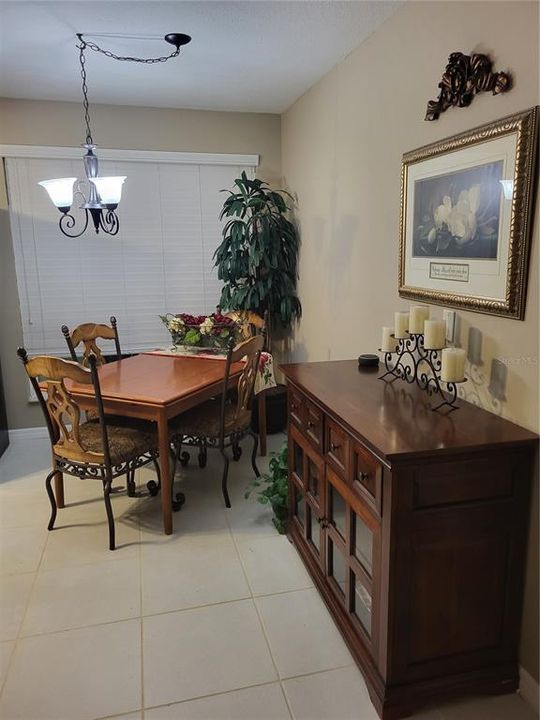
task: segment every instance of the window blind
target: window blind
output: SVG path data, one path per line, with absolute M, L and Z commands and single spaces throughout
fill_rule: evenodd
M 166 312 L 211 313 L 219 301 L 221 285 L 211 258 L 222 236 L 219 214 L 225 196 L 220 190 L 231 187 L 243 169 L 252 177 L 253 167 L 223 164 L 222 155 L 220 164 L 207 164 L 100 160 L 100 175 L 127 175 L 119 210 L 120 230 L 116 236 L 95 233 L 91 226 L 79 239 L 66 238 L 58 228 L 59 214 L 37 181 L 54 177 L 83 176 L 82 162 L 77 160 L 23 157 L 7 157 L 5 161 L 10 207 L 10 215 L 25 348 L 31 353 L 65 354 L 66 349 L 60 328 L 64 323 L 70 328 L 84 322 L 108 322 L 111 314 L 117 317 L 122 351 L 133 352 L 167 345 L 171 339 L 157 316 Z

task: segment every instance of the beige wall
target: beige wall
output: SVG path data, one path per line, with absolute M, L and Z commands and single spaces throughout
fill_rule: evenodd
M 407 2 L 360 46 L 292 106 L 282 117 L 282 169 L 286 186 L 298 196 L 298 214 L 302 241 L 299 290 L 304 314 L 292 344 L 292 357 L 310 360 L 350 358 L 379 347 L 380 326 L 393 323 L 393 310 L 410 305 L 397 294 L 397 263 L 401 156 L 404 152 L 538 103 L 538 4 L 530 2 Z M 480 329 L 484 337 L 483 352 L 488 384 L 491 358 L 511 358 L 503 414 L 534 430 L 538 430 L 538 217 L 535 226 L 525 322 L 460 311 L 460 339 L 466 344 L 468 328 L 472 325 Z M 487 93 L 476 97 L 469 109 L 450 109 L 434 122 L 423 121 L 427 101 L 437 95 L 437 85 L 450 51 L 488 51 L 498 69 L 510 69 L 515 79 L 514 89 L 506 95 L 494 97 Z M 538 485 L 534 490 L 521 661 L 529 673 L 538 679 Z M 432 316 L 441 316 L 442 308 L 432 306 Z M 483 387 L 484 404 L 489 403 L 489 393 Z
M 260 154 L 259 176 L 271 182 L 281 179 L 280 139 L 280 115 L 247 113 L 217 112 L 95 105 L 91 107 L 93 135 L 102 147 L 124 149 Z M 23 342 L 13 252 L 10 234 L 4 178 L 1 172 L 0 185 L 0 353 L 10 429 L 43 425 L 43 420 L 38 405 L 27 403 L 28 389 L 14 349 Z M 83 118 L 80 104 L 0 99 L 0 144 L 44 145 L 77 147 L 83 140 Z

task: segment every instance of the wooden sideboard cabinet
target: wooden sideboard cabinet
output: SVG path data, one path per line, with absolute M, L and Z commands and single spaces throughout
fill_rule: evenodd
M 281 367 L 288 381 L 289 498 L 290 516 L 288 532 L 365 677 L 372 702 L 383 720 L 404 718 L 423 705 L 469 692 L 501 693 L 514 691 L 518 685 L 518 656 L 530 490 L 538 439 L 537 435 L 468 403 L 446 416 L 432 411 L 425 393 L 398 380 L 391 385 L 378 379 L 379 373 L 359 370 L 356 361 L 289 364 Z

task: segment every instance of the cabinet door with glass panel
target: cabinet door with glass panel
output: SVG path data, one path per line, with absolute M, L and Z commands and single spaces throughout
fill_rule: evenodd
M 291 426 L 289 437 L 290 494 L 292 514 L 291 520 L 301 532 L 308 546 L 322 566 L 322 554 L 324 546 L 322 537 L 324 504 L 324 460 L 311 446 L 309 442 L 295 428 Z
M 378 654 L 378 631 L 380 559 L 380 523 L 363 501 L 337 474 L 327 467 L 326 476 L 325 518 L 323 522 L 325 527 L 326 543 L 325 571 L 331 588 L 351 618 L 357 629 L 374 656 Z

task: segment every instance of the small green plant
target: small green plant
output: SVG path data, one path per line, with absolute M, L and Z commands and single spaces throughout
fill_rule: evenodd
M 279 451 L 270 454 L 269 471 L 252 481 L 246 491 L 245 496 L 246 500 L 255 488 L 262 488 L 257 490 L 258 502 L 264 505 L 271 504 L 274 514 L 273 523 L 280 534 L 284 534 L 286 530 L 288 511 L 288 449 L 286 440 Z

